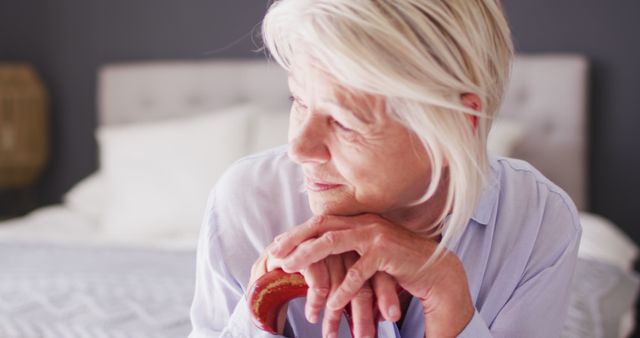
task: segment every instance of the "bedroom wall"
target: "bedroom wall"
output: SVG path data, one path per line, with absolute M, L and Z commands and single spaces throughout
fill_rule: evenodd
M 92 1 L 69 0 L 58 1 L 21 0 L 0 2 L 0 61 L 28 61 L 34 63 L 51 93 L 52 154 L 48 168 L 36 190 L 39 204 L 48 204 L 60 201 L 62 194 L 75 183 L 95 170 L 97 166 L 96 143 L 92 133 L 96 124 L 95 103 L 95 70 L 104 63 L 133 60 L 232 57 L 254 57 L 260 55 L 251 52 L 255 47 L 251 41 L 250 30 L 258 23 L 266 8 L 266 2 L 241 0 L 189 0 L 179 1 L 161 0 L 152 2 L 140 0 Z
M 605 2 L 594 0 L 570 0 L 560 1 L 548 0 L 526 1 L 508 0 L 503 2 L 508 13 L 518 51 L 528 53 L 554 51 L 583 53 L 591 60 L 590 136 L 589 182 L 591 210 L 610 218 L 635 239 L 636 243 L 640 243 L 640 228 L 635 213 L 640 204 L 638 193 L 640 185 L 640 135 L 637 131 L 640 121 L 637 79 L 640 75 L 640 47 L 637 36 L 640 31 L 640 21 L 636 19 L 640 10 L 640 2 L 631 0 L 612 2 Z
M 266 6 L 266 1 L 249 0 L 215 0 L 155 1 L 152 7 L 144 0 L 90 1 L 70 0 L 61 2 L 55 1 L 22 0 L 0 2 L 0 60 L 26 60 L 34 63 L 48 86 L 52 99 L 52 159 L 38 189 L 39 204 L 55 203 L 77 181 L 94 171 L 97 165 L 96 144 L 92 135 L 95 124 L 95 74 L 98 66 L 109 62 L 156 59 L 235 57 L 259 57 L 251 40 L 251 28 L 259 22 Z M 614 3 L 595 0 L 546 0 L 528 1 L 506 0 L 505 4 L 511 23 L 518 51 L 530 53 L 543 52 L 573 52 L 586 54 L 592 60 L 592 72 L 590 181 L 592 210 L 609 217 L 640 243 L 640 229 L 637 225 L 635 212 L 640 200 L 636 195 L 640 187 L 640 134 L 635 130 L 640 123 L 638 111 L 637 79 L 640 74 L 640 48 L 634 35 L 640 31 L 640 21 L 634 17 L 640 12 L 640 2 L 633 0 L 618 1 Z

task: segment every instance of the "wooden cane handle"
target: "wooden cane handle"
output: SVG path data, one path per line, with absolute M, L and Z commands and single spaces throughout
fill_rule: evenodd
M 287 273 L 280 269 L 276 269 L 266 273 L 258 279 L 255 282 L 250 288 L 248 294 L 248 301 L 253 322 L 260 329 L 273 334 L 278 334 L 277 327 L 278 315 L 283 306 L 293 299 L 306 296 L 308 286 L 303 277 L 300 273 Z M 353 323 L 350 303 L 344 311 L 352 335 L 353 337 Z M 376 307 L 374 324 L 377 332 L 377 325 L 379 314 Z

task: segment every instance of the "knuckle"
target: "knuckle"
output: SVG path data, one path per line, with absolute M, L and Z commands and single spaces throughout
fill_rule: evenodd
M 331 231 L 326 233 L 322 236 L 325 243 L 329 245 L 335 245 L 337 241 L 337 237 L 336 233 Z
M 360 270 L 355 268 L 351 268 L 348 272 L 346 277 L 347 281 L 351 284 L 355 284 L 359 283 L 362 279 L 363 274 Z
M 304 277 L 306 282 L 309 286 L 310 288 L 314 288 L 318 286 L 320 284 L 319 281 L 317 272 L 314 270 L 312 266 L 310 266 L 299 271 Z
M 374 222 L 372 225 L 373 229 L 378 233 L 386 235 L 388 235 L 388 228 L 383 223 L 379 222 Z
M 324 224 L 326 217 L 327 216 L 321 215 L 317 215 L 316 217 L 315 215 L 310 223 L 311 230 L 312 229 L 318 229 Z
M 337 331 L 337 330 L 339 326 L 342 314 L 342 310 L 325 310 L 324 321 L 324 326 L 325 332 L 330 332 Z M 325 337 L 326 335 L 322 336 Z
M 308 222 L 304 224 L 304 227 L 303 232 L 311 232 L 315 230 L 316 226 L 316 224 L 315 219 L 313 219 Z
M 296 255 L 303 256 L 307 255 L 309 252 L 309 244 L 308 242 L 304 242 L 297 246 L 297 247 L 294 252 Z
M 374 295 L 373 291 L 371 288 L 367 287 L 363 287 L 357 292 L 356 297 L 357 298 L 360 300 L 372 300 Z
M 313 274 L 310 268 L 300 269 L 299 273 L 303 275 L 304 278 L 306 283 L 309 287 L 309 288 L 313 288 L 315 287 L 317 282 L 316 281 L 316 280 L 314 272 Z
M 274 238 L 273 242 L 277 243 L 285 241 L 288 238 L 289 234 L 288 232 L 285 232 L 278 235 Z
M 309 308 L 310 310 L 316 312 L 314 311 L 322 310 L 323 306 L 323 304 L 324 303 L 310 300 L 308 300 L 306 304 Z
M 305 260 L 311 253 L 310 247 L 310 243 L 309 242 L 305 242 L 297 246 L 294 253 L 297 260 Z M 314 264 L 310 264 L 311 267 Z
M 386 248 L 389 244 L 393 238 L 393 234 L 392 230 L 387 227 L 383 225 L 379 225 L 374 228 L 375 233 L 374 242 L 375 243 L 381 247 Z
M 302 270 L 302 273 L 305 278 L 306 282 L 311 289 L 319 289 L 328 287 L 327 276 L 323 272 L 318 264 L 315 263 Z
M 314 294 L 315 293 L 318 298 L 323 299 L 327 297 L 329 293 L 329 288 L 325 287 L 317 287 L 313 288 L 313 290 Z
M 387 241 L 387 238 L 384 233 L 380 232 L 376 232 L 376 233 L 374 236 L 372 241 L 374 246 L 378 249 L 382 248 L 386 245 Z

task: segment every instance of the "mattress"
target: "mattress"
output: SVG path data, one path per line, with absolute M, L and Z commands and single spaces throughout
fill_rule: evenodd
M 189 308 L 193 296 L 195 255 L 194 251 L 139 249 L 128 247 L 93 247 L 53 244 L 17 243 L 0 243 L 0 338 L 45 338 L 49 337 L 72 338 L 78 337 L 95 338 L 186 337 L 190 331 Z
M 189 310 L 193 295 L 195 279 L 195 246 L 197 234 L 186 234 L 169 238 L 152 238 L 132 240 L 105 236 L 95 222 L 62 205 L 42 208 L 25 217 L 0 223 L 0 330 L 0 338 L 149 337 L 186 337 L 190 330 Z M 570 307 L 562 338 L 592 338 L 627 337 L 634 327 L 633 308 L 640 282 L 637 274 L 631 268 L 639 250 L 633 242 L 608 221 L 595 215 L 581 214 L 583 235 L 576 272 L 570 292 Z

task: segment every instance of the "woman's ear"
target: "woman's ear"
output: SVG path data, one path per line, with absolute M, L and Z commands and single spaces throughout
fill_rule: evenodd
M 462 93 L 461 96 L 461 100 L 464 106 L 478 112 L 482 111 L 482 105 L 480 99 L 476 94 L 472 93 Z M 478 121 L 479 117 L 475 115 L 467 114 L 469 120 L 473 127 L 474 131 L 478 128 Z

